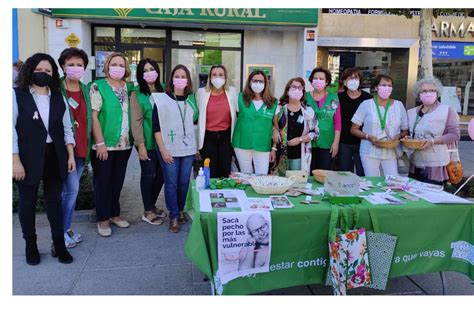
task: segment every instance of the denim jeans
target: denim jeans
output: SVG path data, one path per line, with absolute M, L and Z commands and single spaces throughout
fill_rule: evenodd
M 195 156 L 193 155 L 181 157 L 173 157 L 174 161 L 170 164 L 165 163 L 159 151 L 158 152 L 158 157 L 162 168 L 165 181 L 165 202 L 170 215 L 169 214 L 170 220 L 175 219 L 179 216 L 179 212 L 183 210 L 186 200 L 194 158 Z
M 160 192 L 163 186 L 164 181 L 163 177 L 163 173 L 158 156 L 157 149 L 153 150 L 147 150 L 148 160 L 144 161 L 140 160 L 141 173 L 140 184 L 142 199 L 145 211 L 153 211 Z
M 354 172 L 354 165 L 356 170 L 356 174 L 359 176 L 363 176 L 365 175 L 361 160 L 359 151 L 360 149 L 360 145 L 354 144 L 345 144 L 341 143 L 339 146 L 339 154 L 338 152 L 340 167 L 340 171 L 347 171 Z
M 72 219 L 75 208 L 80 186 L 80 179 L 85 166 L 85 158 L 75 157 L 76 166 L 76 170 L 68 174 L 65 180 L 63 185 L 62 196 L 62 201 L 64 228 L 64 232 L 67 232 L 71 227 Z

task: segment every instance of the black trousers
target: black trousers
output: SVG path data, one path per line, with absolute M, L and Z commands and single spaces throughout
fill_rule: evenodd
M 158 149 L 153 150 L 147 150 L 148 160 L 145 161 L 139 160 L 141 171 L 140 185 L 142 198 L 143 203 L 145 211 L 153 211 L 160 192 L 163 186 L 164 182 L 163 172 L 158 158 Z
M 61 203 L 61 196 L 63 181 L 60 176 L 57 157 L 54 145 L 51 143 L 46 145 L 45 160 L 42 180 L 43 184 L 45 208 L 51 229 L 52 238 L 63 236 L 63 211 Z M 36 206 L 37 201 L 39 184 L 31 185 L 26 184 L 21 181 L 17 183 L 19 198 L 18 214 L 24 238 L 33 237 L 36 233 L 35 224 Z
M 317 169 L 332 170 L 331 166 L 332 158 L 331 159 L 330 149 L 325 149 L 317 147 L 311 149 L 312 150 L 311 171 Z
M 210 174 L 211 178 L 228 177 L 230 173 L 232 156 L 231 133 L 231 128 L 223 131 L 214 132 L 206 130 L 205 135 L 203 147 L 200 152 L 202 159 L 210 158 Z
M 98 159 L 95 150 L 91 150 L 91 162 L 93 169 L 93 181 L 97 220 L 100 221 L 105 221 L 111 219 L 109 218 L 120 216 L 120 205 L 119 200 L 125 177 L 128 160 L 131 153 L 131 149 L 127 150 L 117 151 L 108 151 L 108 158 L 104 161 Z

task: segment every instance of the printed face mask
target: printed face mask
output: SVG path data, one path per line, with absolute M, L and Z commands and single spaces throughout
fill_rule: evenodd
M 288 92 L 288 95 L 290 99 L 297 100 L 299 101 L 301 99 L 303 95 L 303 91 L 296 89 L 292 89 L 290 88 Z
M 149 71 L 144 73 L 143 76 L 144 80 L 149 84 L 151 84 L 155 83 L 155 82 L 158 77 L 158 73 L 154 70 L 153 71 Z
M 351 79 L 347 81 L 346 84 L 345 84 L 348 89 L 352 91 L 356 91 L 358 88 L 360 83 L 358 79 Z
M 122 80 L 125 74 L 125 68 L 116 66 L 110 66 L 109 69 L 109 74 L 112 79 L 117 80 Z
M 44 72 L 33 72 L 32 77 L 32 82 L 36 85 L 42 87 L 48 86 L 52 79 L 52 76 Z
M 66 68 L 66 77 L 71 80 L 77 81 L 81 79 L 85 72 L 84 68 L 79 66 L 70 66 Z
M 265 84 L 263 83 L 251 82 L 251 89 L 256 93 L 260 93 L 264 90 L 265 86 Z
M 313 79 L 312 84 L 312 85 L 314 89 L 319 91 L 325 88 L 326 84 L 326 81 L 321 79 Z
M 388 99 L 392 93 L 393 87 L 389 86 L 378 86 L 377 91 L 378 94 L 380 98 L 384 99 Z
M 216 77 L 214 78 L 212 78 L 211 81 L 212 85 L 217 89 L 220 89 L 225 83 L 225 79 Z
M 173 84 L 175 88 L 180 89 L 184 89 L 187 85 L 187 79 L 185 78 L 173 78 Z
M 424 103 L 422 104 L 430 105 L 435 103 L 437 99 L 437 93 L 435 92 L 422 92 L 420 95 L 420 100 Z

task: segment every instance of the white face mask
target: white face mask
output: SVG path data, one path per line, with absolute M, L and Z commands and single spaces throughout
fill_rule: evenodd
M 265 86 L 265 84 L 263 83 L 256 83 L 252 82 L 251 85 L 251 89 L 256 93 L 260 93 L 264 90 Z
M 345 84 L 348 89 L 352 91 L 356 91 L 358 89 L 359 85 L 360 84 L 359 79 L 351 79 L 347 81 L 346 84 Z
M 217 89 L 220 89 L 225 83 L 225 79 L 217 77 L 213 78 L 211 80 L 212 85 Z

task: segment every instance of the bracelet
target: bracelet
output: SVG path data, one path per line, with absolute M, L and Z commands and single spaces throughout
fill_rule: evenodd
M 369 135 L 370 134 L 366 133 L 365 138 L 367 141 L 369 139 Z
M 303 143 L 303 138 L 301 136 L 299 139 L 300 143 Z
M 272 147 L 273 152 L 274 151 L 277 151 L 277 148 L 276 147 Z
M 99 142 L 101 143 L 97 143 L 96 146 L 105 145 L 105 142 Z

